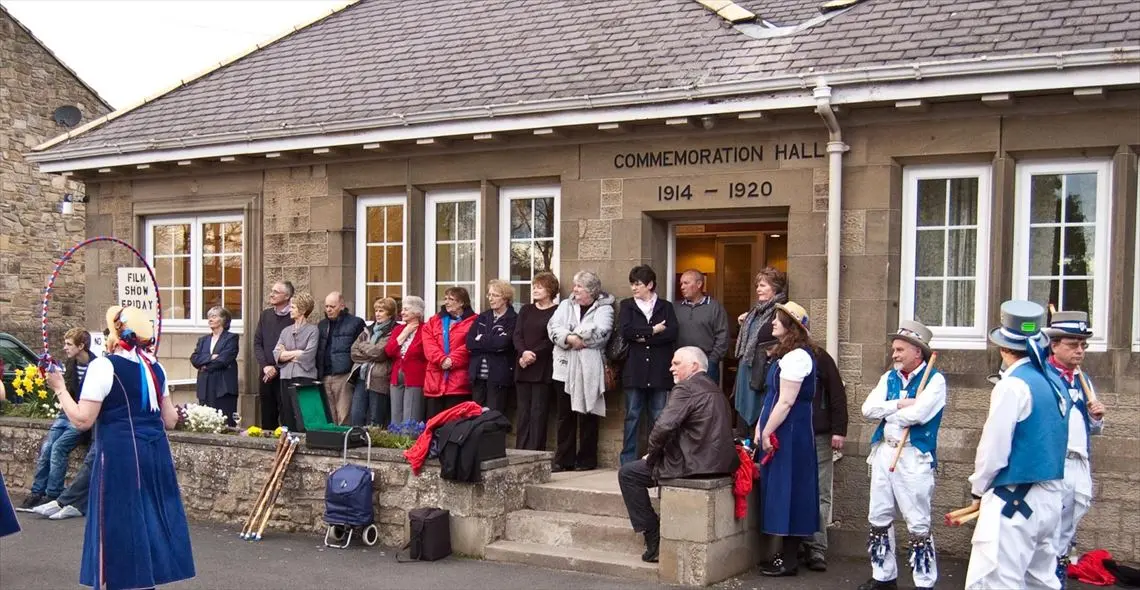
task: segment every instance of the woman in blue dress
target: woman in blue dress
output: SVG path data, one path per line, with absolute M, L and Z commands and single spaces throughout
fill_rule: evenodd
M 0 537 L 7 536 L 20 531 L 20 528 L 13 505 L 9 496 L 4 482 L 2 473 L 0 473 Z M 0 401 L 6 400 L 6 395 L 4 385 L 0 381 Z M 0 363 L 0 372 L 2 372 L 2 363 Z
M 91 362 L 77 403 L 67 393 L 62 375 L 57 369 L 49 373 L 47 381 L 73 425 L 82 431 L 95 427 L 96 460 L 93 466 L 80 578 L 82 585 L 111 590 L 145 588 L 191 578 L 195 575 L 188 528 L 166 432 L 177 424 L 177 412 L 167 392 L 164 370 L 147 350 L 153 343 L 153 322 L 139 309 L 111 307 L 107 314 L 111 355 Z
M 796 560 L 800 542 L 819 530 L 818 477 L 812 418 L 812 401 L 815 393 L 817 369 L 808 328 L 808 318 L 803 306 L 791 302 L 777 305 L 772 334 L 779 340 L 773 357 L 779 360 L 773 363 L 768 372 L 766 394 L 755 436 L 763 455 L 772 455 L 760 468 L 761 495 L 760 526 L 763 533 L 778 537 L 781 545 L 761 567 L 761 574 L 769 576 L 791 576 L 797 574 Z M 770 441 L 774 433 L 777 446 Z

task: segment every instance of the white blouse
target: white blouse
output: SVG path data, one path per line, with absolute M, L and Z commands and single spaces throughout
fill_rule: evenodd
M 813 362 L 811 357 L 804 349 L 800 348 L 791 351 L 786 354 L 778 361 L 781 372 L 780 379 L 792 382 L 800 383 L 811 373 L 813 366 Z

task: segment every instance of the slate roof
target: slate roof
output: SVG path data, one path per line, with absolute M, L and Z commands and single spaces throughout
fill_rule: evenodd
M 363 0 L 352 6 L 53 148 L 60 155 L 74 148 L 107 146 L 142 140 L 202 136 L 467 107 L 697 85 L 810 71 L 816 74 L 881 65 L 1085 49 L 1140 46 L 1140 15 L 1132 0 L 962 0 L 868 0 L 818 26 L 791 36 L 762 40 L 750 38 L 692 0 Z M 792 25 L 817 15 L 822 0 L 741 0 L 741 4 L 778 25 Z

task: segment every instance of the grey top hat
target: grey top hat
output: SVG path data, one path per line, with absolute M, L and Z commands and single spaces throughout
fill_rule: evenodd
M 931 353 L 931 349 L 929 343 L 932 337 L 932 331 L 921 323 L 913 320 L 902 320 L 897 331 L 888 335 L 891 341 L 899 339 L 909 342 L 917 346 L 922 350 L 924 357 L 930 357 Z
M 1044 326 L 1045 310 L 1041 305 L 1027 300 L 1011 300 L 1004 302 L 1001 306 L 1001 325 L 990 332 L 989 337 L 990 341 L 999 346 L 1007 349 L 1021 351 L 1027 350 L 1029 340 L 1040 335 L 1041 331 Z
M 1088 327 L 1088 313 L 1079 311 L 1066 311 L 1052 313 L 1049 326 L 1043 330 L 1049 338 L 1073 338 L 1086 339 L 1092 336 L 1093 332 Z

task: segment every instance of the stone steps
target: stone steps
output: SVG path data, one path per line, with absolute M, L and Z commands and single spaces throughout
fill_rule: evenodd
M 486 547 L 485 559 L 651 581 L 658 581 L 658 566 L 640 560 L 645 545 L 642 535 L 633 531 L 617 483 L 617 471 L 602 471 L 553 474 L 550 482 L 527 487 L 525 509 L 508 514 L 503 539 Z M 652 489 L 650 494 L 654 507 L 658 509 L 657 489 Z

